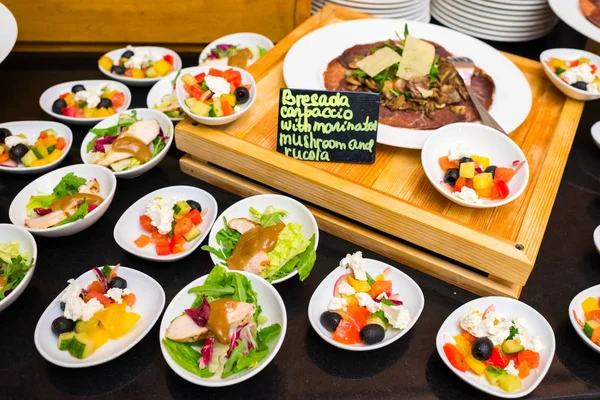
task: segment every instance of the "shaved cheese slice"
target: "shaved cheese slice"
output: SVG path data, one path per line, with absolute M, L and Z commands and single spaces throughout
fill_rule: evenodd
M 431 44 L 414 37 L 408 36 L 405 42 L 402 59 L 397 72 L 397 76 L 404 79 L 409 80 L 414 77 L 417 77 L 429 75 L 433 63 L 435 58 L 435 47 Z
M 402 57 L 397 53 L 393 50 L 388 47 L 383 47 L 372 54 L 357 62 L 358 67 L 370 76 L 373 77 L 388 67 L 392 65 L 401 61 Z

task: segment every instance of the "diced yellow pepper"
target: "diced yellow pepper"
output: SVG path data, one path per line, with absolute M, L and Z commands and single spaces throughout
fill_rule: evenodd
M 63 152 L 59 149 L 55 149 L 48 157 L 46 160 L 50 163 L 55 161 L 59 159 L 63 154 Z
M 380 274 L 376 276 L 375 280 L 378 281 L 382 281 L 386 280 L 386 277 L 382 274 Z
M 69 93 L 64 99 L 66 101 L 67 105 L 67 107 L 73 107 L 75 102 L 75 96 L 73 93 Z
M 85 118 L 96 118 L 97 116 L 96 110 L 95 108 L 91 108 L 85 107 L 84 110 L 84 114 Z
M 591 62 L 589 58 L 584 57 L 580 57 L 579 59 L 579 63 L 582 64 L 590 64 L 590 62 Z
M 550 65 L 555 68 L 559 68 L 566 69 L 567 65 L 566 60 L 556 59 L 558 58 L 554 58 L 550 59 Z
M 158 76 L 154 67 L 152 66 L 151 66 L 144 71 L 146 77 L 149 78 L 154 78 Z
M 96 350 L 107 342 L 109 338 L 109 335 L 107 331 L 103 327 L 99 326 L 91 329 L 86 332 L 94 341 L 94 349 Z
M 235 107 L 236 105 L 236 98 L 234 94 L 224 94 L 222 95 L 221 96 L 221 102 L 228 102 L 231 107 Z
M 588 297 L 583 301 L 582 306 L 582 307 L 587 320 L 588 318 L 589 320 L 588 315 L 591 311 L 600 310 L 599 304 L 597 299 L 593 297 Z
M 490 160 L 488 157 L 484 157 L 475 155 L 471 155 L 470 158 L 472 158 L 484 171 L 490 164 Z
M 492 173 L 481 173 L 476 175 L 475 175 L 473 179 L 473 187 L 475 190 L 480 189 L 486 189 L 491 187 L 493 183 Z
M 371 287 L 367 281 L 363 281 L 357 280 L 351 277 L 348 277 L 348 281 L 350 285 L 354 288 L 356 292 L 368 292 L 370 291 Z
M 475 175 L 475 163 L 473 162 L 464 162 L 460 164 L 460 168 L 459 173 L 460 177 L 462 177 L 472 179 Z
M 593 83 L 600 84 L 600 76 L 595 76 L 593 82 Z
M 28 139 L 27 138 L 24 134 L 20 133 L 19 134 L 15 135 L 24 139 Z
M 43 158 L 45 159 L 39 159 L 33 162 L 28 166 L 32 167 L 35 167 L 44 166 L 49 164 L 48 158 Z
M 347 303 L 347 306 L 358 306 L 358 300 L 355 295 L 352 295 L 348 296 L 344 296 L 345 299 Z
M 477 194 L 479 197 L 490 198 L 491 196 L 491 191 L 492 187 L 491 186 L 486 188 L 480 189 L 474 189 Z
M 454 336 L 454 339 L 456 343 L 456 346 L 461 353 L 466 357 L 466 356 L 471 355 L 471 343 L 469 343 L 465 337 L 459 334 L 459 335 Z
M 99 60 L 98 62 L 99 66 L 105 70 L 110 72 L 111 69 L 113 65 L 114 64 L 112 59 L 106 56 L 102 56 Z
M 478 375 L 482 375 L 485 369 L 486 369 L 486 365 L 482 362 L 476 359 L 471 355 L 469 355 L 465 357 L 466 362 L 470 369 Z
M 146 76 L 144 72 L 140 69 L 135 68 L 133 69 L 132 70 L 132 78 L 141 79 L 145 78 Z
M 153 64 L 154 69 L 157 75 L 162 76 L 164 76 L 171 72 L 172 68 L 171 64 L 165 60 L 161 59 Z

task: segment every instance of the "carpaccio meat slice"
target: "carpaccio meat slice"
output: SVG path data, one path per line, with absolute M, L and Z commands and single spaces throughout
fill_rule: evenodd
M 600 0 L 580 0 L 579 5 L 580 3 L 580 9 L 584 16 L 591 22 L 596 26 L 600 27 Z

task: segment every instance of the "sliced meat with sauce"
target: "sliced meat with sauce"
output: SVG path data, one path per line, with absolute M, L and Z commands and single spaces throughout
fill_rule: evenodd
M 271 261 L 266 252 L 260 251 L 251 257 L 247 263 L 243 268 L 244 271 L 253 273 L 257 275 L 261 275 L 263 269 L 269 265 Z
M 33 229 L 45 229 L 55 225 L 68 218 L 68 214 L 61 210 L 58 210 L 45 215 L 40 217 L 30 218 L 25 220 L 25 227 Z
M 252 318 L 256 308 L 254 304 L 243 302 L 237 302 L 235 307 L 227 310 L 227 320 L 230 328 L 233 328 L 247 324 L 252 322 Z
M 110 147 L 104 155 L 96 164 L 104 166 L 108 166 L 122 160 L 130 158 L 136 153 L 142 151 L 147 154 L 149 151 L 147 147 L 160 133 L 160 126 L 157 120 L 142 120 L 135 123 L 128 127 L 126 131 L 119 135 L 117 139 Z M 131 150 L 126 151 L 116 150 L 119 146 L 117 142 L 131 137 L 135 144 L 138 140 L 140 146 L 137 147 L 129 142 L 128 146 Z M 142 143 L 146 148 L 142 147 Z
M 167 329 L 165 336 L 171 340 L 179 342 L 194 342 L 202 338 L 208 333 L 208 329 L 205 327 L 201 327 L 195 323 L 193 319 L 188 314 L 183 314 L 173 320 Z
M 579 1 L 581 13 L 591 22 L 596 26 L 600 27 L 600 0 L 581 0 Z
M 237 231 L 242 234 L 243 234 L 250 230 L 259 225 L 259 224 L 246 218 L 234 218 L 236 219 L 231 219 L 228 223 L 228 227 Z
M 100 191 L 100 187 L 99 182 L 95 179 L 97 178 L 93 178 L 83 185 L 78 188 L 78 192 L 80 193 L 91 194 L 98 194 Z

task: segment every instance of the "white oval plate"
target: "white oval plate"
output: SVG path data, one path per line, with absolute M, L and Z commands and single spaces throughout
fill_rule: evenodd
M 489 45 L 466 35 L 440 26 L 417 22 L 381 19 L 376 20 L 364 19 L 331 25 L 317 30 L 298 40 L 287 54 L 284 63 L 284 78 L 287 86 L 292 88 L 324 90 L 323 74 L 329 62 L 348 48 L 357 44 L 373 42 L 396 37 L 395 32 L 403 29 L 405 23 L 409 24 L 410 33 L 416 37 L 433 41 L 443 46 L 450 52 L 457 56 L 464 56 L 472 58 L 474 63 L 493 78 L 495 85 L 495 96 L 489 112 L 507 132 L 512 132 L 526 119 L 531 108 L 532 98 L 530 86 L 521 71 L 507 58 Z M 394 146 L 421 149 L 426 140 L 434 131 L 430 130 L 415 130 L 379 125 L 377 142 Z
M 10 306 L 25 290 L 32 278 L 37 260 L 37 248 L 35 240 L 32 235 L 23 228 L 10 224 L 0 224 L 0 244 L 6 244 L 11 241 L 15 241 L 19 242 L 19 253 L 22 254 L 28 253 L 28 261 L 33 260 L 32 267 L 28 270 L 23 279 L 15 289 L 2 300 L 0 300 L 0 312 Z
M 7 7 L 0 3 L 0 64 L 6 57 L 11 51 L 17 39 L 18 31 L 17 23 L 15 18 Z
M 554 334 L 552 328 L 545 318 L 537 311 L 528 305 L 517 300 L 505 297 L 497 297 L 493 296 L 475 299 L 463 305 L 450 314 L 439 329 L 436 338 L 436 345 L 438 353 L 449 369 L 466 382 L 475 388 L 492 395 L 504 398 L 519 398 L 527 395 L 537 388 L 545 376 L 551 365 L 556 346 Z M 499 316 L 510 318 L 522 317 L 528 326 L 530 333 L 539 337 L 545 348 L 540 353 L 540 366 L 527 378 L 522 380 L 522 389 L 510 393 L 490 384 L 483 375 L 478 376 L 470 372 L 462 372 L 453 367 L 448 360 L 443 350 L 444 342 L 444 333 L 454 336 L 461 333 L 460 320 L 466 314 L 476 309 L 483 312 L 489 305 L 494 305 Z
M 257 300 L 262 309 L 262 315 L 268 319 L 264 326 L 279 323 L 281 327 L 281 332 L 276 342 L 271 344 L 270 352 L 268 356 L 256 366 L 224 379 L 218 377 L 202 378 L 186 370 L 177 364 L 168 353 L 162 342 L 165 333 L 172 320 L 183 313 L 185 309 L 189 308 L 197 297 L 187 292 L 193 287 L 203 285 L 208 275 L 203 276 L 193 281 L 186 286 L 176 295 L 168 306 L 161 321 L 159 333 L 159 342 L 163 356 L 169 366 L 174 372 L 187 381 L 200 386 L 215 387 L 231 386 L 249 379 L 265 368 L 275 357 L 283 343 L 287 328 L 287 319 L 286 308 L 280 295 L 274 287 L 261 277 L 253 274 L 241 271 L 235 271 L 244 275 L 251 281 L 253 290 L 257 293 Z
M 138 119 L 147 120 L 156 119 L 159 123 L 164 135 L 168 137 L 165 147 L 153 158 L 147 162 L 136 167 L 130 170 L 115 172 L 107 167 L 102 167 L 119 178 L 129 179 L 137 177 L 150 170 L 160 163 L 160 162 L 167 154 L 174 140 L 174 127 L 172 122 L 164 113 L 149 109 L 139 108 L 126 111 L 129 112 L 136 111 Z M 92 165 L 91 158 L 87 151 L 87 144 L 94 139 L 95 135 L 90 132 L 84 137 L 80 150 L 80 153 L 83 163 Z M 106 128 L 118 124 L 119 114 L 116 114 L 103 120 L 91 129 Z
M 407 328 L 403 330 L 389 328 L 386 332 L 383 341 L 373 345 L 360 344 L 350 345 L 338 343 L 332 339 L 333 333 L 325 329 L 320 322 L 320 317 L 322 313 L 328 310 L 328 303 L 332 298 L 335 284 L 339 277 L 351 271 L 338 266 L 321 282 L 311 297 L 308 308 L 308 314 L 310 323 L 319 336 L 332 345 L 345 350 L 358 351 L 368 351 L 378 349 L 386 346 L 401 338 L 412 328 L 419 318 L 424 307 L 424 296 L 418 284 L 406 274 L 386 263 L 372 259 L 364 259 L 365 270 L 373 277 L 382 273 L 386 269 L 391 267 L 391 271 L 386 279 L 392 281 L 393 292 L 399 294 L 405 308 L 410 312 L 411 320 Z
M 20 161 L 17 167 L 12 167 L 0 166 L 0 171 L 17 174 L 30 174 L 46 172 L 56 167 L 64 160 L 71 148 L 73 140 L 72 130 L 63 124 L 51 121 L 16 121 L 0 124 L 0 128 L 5 128 L 10 130 L 13 135 L 24 134 L 27 138 L 28 144 L 33 145 L 41 132 L 47 129 L 52 129 L 57 133 L 57 137 L 61 137 L 65 139 L 66 143 L 66 147 L 62 150 L 63 154 L 59 159 L 54 162 L 44 166 L 32 167 L 25 167 Z
M 441 183 L 445 174 L 439 165 L 438 159 L 448 154 L 449 149 L 461 142 L 467 145 L 473 154 L 489 158 L 492 165 L 503 167 L 512 167 L 514 160 L 526 161 L 525 156 L 519 147 L 507 136 L 498 131 L 480 124 L 468 123 L 457 123 L 440 128 L 428 139 L 421 153 L 421 161 L 426 175 L 433 186 L 443 195 L 450 200 L 462 206 L 474 208 L 492 208 L 507 204 L 519 197 L 527 186 L 529 178 L 529 166 L 526 162 L 508 184 L 511 193 L 503 200 L 490 200 L 482 199 L 481 203 L 470 203 L 456 197 L 445 187 Z
M 173 94 L 174 90 L 174 86 L 171 82 L 176 78 L 178 72 L 174 72 L 159 80 L 150 90 L 146 100 L 148 110 L 149 109 L 155 110 L 154 107 L 161 103 L 164 96 Z M 171 121 L 176 122 L 183 120 L 183 117 L 179 118 L 171 118 L 169 117 Z
M 589 58 L 593 64 L 600 67 L 600 57 L 593 53 L 578 49 L 560 48 L 546 50 L 540 54 L 540 61 L 547 76 L 558 89 L 566 95 L 574 99 L 584 101 L 595 100 L 600 98 L 600 93 L 593 93 L 579 89 L 567 84 L 554 73 L 546 63 L 549 58 L 557 58 L 572 61 L 584 57 Z
M 103 167 L 92 165 L 77 164 L 61 168 L 48 173 L 38 178 L 29 184 L 19 192 L 12 202 L 9 209 L 9 217 L 12 223 L 27 230 L 31 233 L 36 235 L 50 237 L 60 237 L 72 235 L 86 229 L 92 225 L 105 213 L 113 199 L 116 189 L 116 179 L 112 173 Z M 100 195 L 104 200 L 99 206 L 82 219 L 65 225 L 43 229 L 33 229 L 24 227 L 24 223 L 26 218 L 26 206 L 31 196 L 41 194 L 51 194 L 54 188 L 66 174 L 72 172 L 77 176 L 84 178 L 88 180 L 96 178 L 100 185 Z
M 211 194 L 201 189 L 189 186 L 172 186 L 157 190 L 146 195 L 137 201 L 125 211 L 116 224 L 114 230 L 114 238 L 118 245 L 129 253 L 148 260 L 164 262 L 170 262 L 184 258 L 197 249 L 199 245 L 203 242 L 215 221 L 217 213 L 217 202 Z M 156 255 L 154 243 L 151 243 L 142 248 L 137 247 L 134 242 L 141 234 L 151 235 L 140 226 L 139 217 L 144 214 L 147 204 L 152 201 L 155 197 L 173 197 L 179 200 L 194 200 L 201 204 L 203 221 L 197 228 L 202 232 L 199 237 L 190 242 L 186 242 L 184 246 L 187 250 L 182 253 L 160 256 Z
M 131 86 L 150 86 L 159 81 L 163 77 L 149 78 L 144 78 L 140 79 L 118 75 L 105 70 L 98 65 L 99 70 L 108 77 L 124 83 Z M 182 61 L 179 55 L 175 52 L 167 48 L 154 46 L 134 46 L 133 51 L 139 50 L 144 51 L 151 51 L 163 57 L 169 53 L 174 59 L 173 69 L 172 73 L 182 69 Z M 127 48 L 119 48 L 111 51 L 103 55 L 112 59 L 115 64 L 119 61 L 121 54 L 127 50 Z
M 39 103 L 43 111 L 54 118 L 66 123 L 70 123 L 76 125 L 93 125 L 104 119 L 110 117 L 94 118 L 82 118 L 70 117 L 57 114 L 52 111 L 52 105 L 55 100 L 59 98 L 59 95 L 70 92 L 72 87 L 77 84 L 85 85 L 85 87 L 97 85 L 103 83 L 108 83 L 108 88 L 111 90 L 117 90 L 123 93 L 125 98 L 125 101 L 122 107 L 120 107 L 117 113 L 127 110 L 130 104 L 132 96 L 129 88 L 121 83 L 108 80 L 85 80 L 83 81 L 75 81 L 67 82 L 55 85 L 44 91 L 40 98 Z
M 128 287 L 136 296 L 136 301 L 131 311 L 140 315 L 138 322 L 122 337 L 115 340 L 110 339 L 86 359 L 78 359 L 70 355 L 69 351 L 62 351 L 57 348 L 58 336 L 51 331 L 51 324 L 54 319 L 63 315 L 60 306 L 60 299 L 64 290 L 50 303 L 40 318 L 35 330 L 34 339 L 37 350 L 45 359 L 53 364 L 67 368 L 85 368 L 105 363 L 118 357 L 126 352 L 144 338 L 157 321 L 165 305 L 165 294 L 160 284 L 148 275 L 134 269 L 120 266 L 118 270 L 118 275 L 127 281 Z M 94 272 L 90 270 L 76 279 L 85 289 L 95 278 Z M 67 281 L 64 288 L 68 286 Z
M 254 221 L 253 217 L 249 210 L 251 206 L 261 212 L 267 207 L 272 205 L 277 209 L 282 209 L 288 211 L 288 215 L 282 221 L 286 223 L 291 222 L 295 222 L 302 225 L 302 232 L 305 237 L 309 239 L 315 234 L 315 251 L 317 250 L 319 239 L 319 231 L 317 223 L 312 214 L 303 204 L 289 197 L 273 194 L 266 194 L 249 197 L 238 202 L 229 207 L 218 217 L 213 226 L 209 235 L 208 245 L 219 250 L 220 246 L 216 240 L 216 233 L 225 227 L 223 217 L 229 221 L 235 218 L 247 218 Z M 273 285 L 287 280 L 298 274 L 296 269 L 289 274 L 282 278 L 272 281 Z M 218 265 L 224 261 L 210 253 L 211 258 L 214 264 Z
M 600 42 L 600 28 L 588 21 L 581 11 L 579 5 L 579 0 L 549 0 L 549 5 L 559 18 L 572 28 L 588 38 L 593 40 L 596 42 Z
M 547 19 L 555 15 L 551 10 L 518 11 L 508 11 L 493 9 L 487 7 L 477 8 L 477 6 L 469 2 L 469 0 L 453 0 L 452 4 L 446 4 L 457 10 L 461 10 L 469 13 L 471 17 L 477 16 L 485 18 L 491 21 L 526 21 Z
M 587 345 L 593 350 L 598 353 L 600 353 L 600 347 L 592 342 L 584 333 L 582 328 L 578 324 L 573 313 L 575 312 L 580 320 L 585 322 L 585 318 L 581 304 L 587 297 L 594 297 L 597 299 L 600 295 L 600 285 L 595 285 L 578 293 L 571 301 L 568 310 L 569 318 L 573 327 L 579 336 L 584 342 Z
M 236 33 L 224 36 L 213 41 L 204 48 L 199 57 L 198 62 L 200 65 L 207 57 L 212 49 L 221 44 L 230 44 L 246 48 L 255 46 L 259 46 L 267 50 L 271 50 L 274 46 L 273 42 L 268 38 L 260 34 L 247 32 L 243 32 L 239 33 Z

